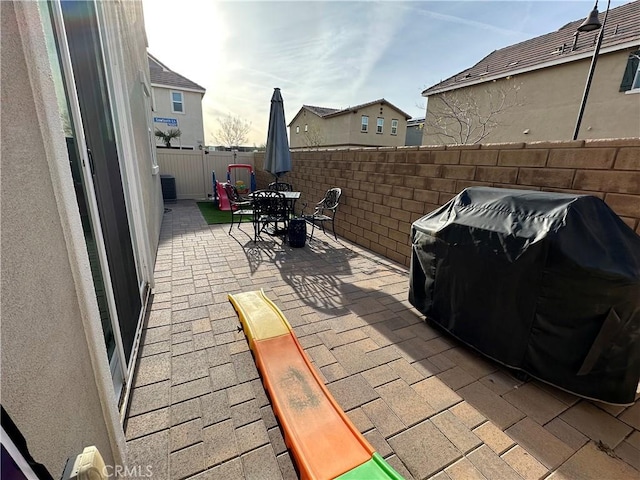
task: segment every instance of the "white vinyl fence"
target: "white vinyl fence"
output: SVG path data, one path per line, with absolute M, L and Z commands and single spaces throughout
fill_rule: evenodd
M 227 179 L 227 166 L 234 163 L 254 165 L 254 152 L 211 152 L 206 154 L 202 151 L 157 149 L 157 157 L 161 175 L 170 175 L 175 176 L 177 199 L 206 199 L 209 195 L 213 195 L 213 187 L 212 172 L 215 172 L 216 180 L 223 182 Z M 235 168 L 232 172 L 232 183 L 242 179 L 248 187 L 250 184 L 248 170 Z

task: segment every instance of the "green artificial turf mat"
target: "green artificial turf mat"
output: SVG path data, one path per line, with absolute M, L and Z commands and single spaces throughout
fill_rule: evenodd
M 201 202 L 196 202 L 204 219 L 209 225 L 216 224 L 228 224 L 232 222 L 232 215 L 231 211 L 220 211 L 213 201 L 208 202 L 205 201 Z M 251 222 L 251 216 L 242 216 L 242 222 Z M 233 221 L 236 222 L 237 218 Z

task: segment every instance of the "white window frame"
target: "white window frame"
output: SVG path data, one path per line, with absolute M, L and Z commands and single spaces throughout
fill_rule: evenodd
M 170 95 L 171 109 L 172 113 L 185 114 L 185 108 L 184 95 L 182 91 L 178 91 L 172 90 L 170 91 Z M 174 93 L 179 94 L 181 99 L 179 102 L 174 101 Z M 175 107 L 175 103 L 181 103 L 180 104 L 183 110 L 176 110 Z
M 151 89 L 151 111 L 153 112 L 157 112 L 155 95 L 155 90 L 152 86 Z
M 383 134 L 384 130 L 384 118 L 382 117 L 377 117 L 376 126 L 376 133 L 379 134 Z
M 361 120 L 361 132 L 367 133 L 368 131 L 368 123 L 369 117 L 366 115 L 362 115 Z
M 398 128 L 399 122 L 397 119 L 392 119 L 391 124 L 391 135 L 397 135 Z
M 634 79 L 631 85 L 631 89 L 628 91 L 640 91 L 640 64 L 639 62 Z
M 298 124 L 296 127 L 296 134 L 299 134 L 300 132 L 300 127 Z
M 305 124 L 304 129 L 305 132 L 308 132 L 308 124 Z

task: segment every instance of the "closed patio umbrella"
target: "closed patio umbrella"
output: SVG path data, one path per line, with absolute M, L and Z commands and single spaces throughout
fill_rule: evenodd
M 272 96 L 271 103 L 266 150 L 263 167 L 267 171 L 274 175 L 276 179 L 291 170 L 292 165 L 287 134 L 287 129 L 285 120 L 283 100 L 279 88 L 275 88 Z

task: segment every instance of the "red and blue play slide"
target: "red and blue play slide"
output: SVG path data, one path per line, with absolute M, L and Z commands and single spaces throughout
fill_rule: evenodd
M 214 199 L 218 204 L 218 209 L 227 211 L 231 210 L 229 199 L 224 188 L 224 184 L 216 180 L 215 170 L 212 173 L 212 178 L 214 195 Z M 246 164 L 229 164 L 227 168 L 227 183 L 231 183 L 231 172 L 235 169 L 248 170 L 250 178 L 250 191 L 252 192 L 256 190 L 256 182 L 255 173 L 252 165 Z

